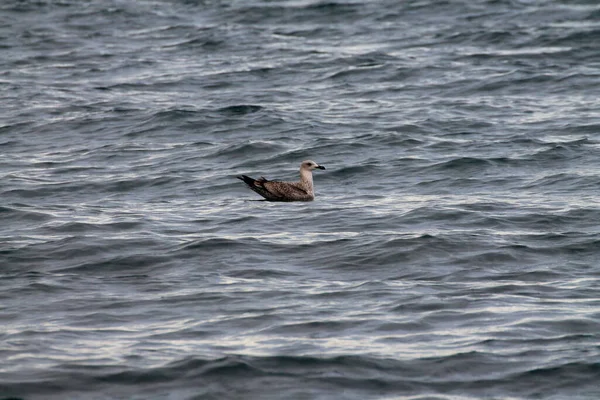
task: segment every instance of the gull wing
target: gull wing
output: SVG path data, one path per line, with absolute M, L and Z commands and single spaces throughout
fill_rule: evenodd
M 313 196 L 306 190 L 300 182 L 265 181 L 263 185 L 273 196 L 277 197 L 277 201 L 303 201 L 312 200 Z
M 237 176 L 237 178 L 245 182 L 248 187 L 269 201 L 309 201 L 315 199 L 307 190 L 303 188 L 300 182 L 270 181 L 263 177 L 259 179 L 255 179 L 245 175 Z

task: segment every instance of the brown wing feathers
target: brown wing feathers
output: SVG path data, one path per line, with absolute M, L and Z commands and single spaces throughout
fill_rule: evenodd
M 270 192 L 264 183 L 271 182 L 266 179 L 262 175 L 260 179 L 255 179 L 250 177 L 246 175 L 242 175 L 237 177 L 239 179 L 245 182 L 248 187 L 260 195 L 269 200 L 273 200 L 279 197 L 275 194 Z

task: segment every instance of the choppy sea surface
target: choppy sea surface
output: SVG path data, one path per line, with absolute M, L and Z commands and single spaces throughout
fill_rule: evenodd
M 0 399 L 554 399 L 600 399 L 600 3 L 593 1 L 460 0 L 370 1 L 5 0 L 0 11 Z M 264 203 L 234 177 L 241 174 L 287 180 L 297 179 L 300 161 L 313 159 L 328 169 L 315 172 L 316 200 L 309 203 Z

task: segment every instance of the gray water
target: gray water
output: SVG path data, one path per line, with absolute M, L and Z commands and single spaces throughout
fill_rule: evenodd
M 144 1 L 6 0 L 0 8 L 0 398 L 41 399 L 600 399 L 600 5 L 595 1 L 265 1 Z M 309 203 L 266 203 L 234 177 L 241 174 L 287 180 L 297 179 L 300 161 L 311 158 L 328 169 L 314 172 L 316 200 Z

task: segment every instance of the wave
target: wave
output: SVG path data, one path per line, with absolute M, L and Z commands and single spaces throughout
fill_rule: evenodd
M 429 396 L 439 399 L 478 398 L 511 394 L 515 396 L 537 397 L 559 389 L 563 393 L 566 388 L 576 389 L 582 395 L 596 393 L 595 378 L 600 371 L 598 364 L 593 362 L 549 362 L 537 367 L 526 357 L 520 361 L 513 357 L 477 352 L 466 352 L 445 357 L 399 360 L 362 356 L 343 355 L 331 357 L 299 356 L 277 356 L 265 357 L 232 355 L 220 358 L 187 357 L 163 366 L 147 368 L 129 368 L 79 364 L 63 364 L 46 373 L 36 373 L 27 379 L 28 385 L 22 385 L 26 380 L 18 379 L 8 384 L 0 384 L 5 395 L 36 398 L 43 396 L 52 400 L 60 395 L 69 396 L 78 393 L 83 397 L 92 393 L 101 393 L 109 388 L 112 396 L 154 396 L 165 393 L 182 398 L 197 398 L 210 394 L 214 396 L 256 398 L 272 397 L 268 392 L 274 388 L 293 397 L 307 397 L 317 391 L 320 396 L 340 395 L 344 398 L 353 399 L 385 395 L 410 397 Z
M 234 105 L 226 107 L 221 108 L 217 110 L 220 113 L 233 116 L 243 115 L 255 113 L 263 110 L 263 107 L 256 105 L 247 105 L 243 104 L 241 105 Z
M 10 206 L 0 206 L 0 221 L 5 224 L 13 223 L 17 224 L 30 223 L 38 223 L 50 220 L 53 218 L 52 214 L 39 211 L 34 211 L 37 209 L 32 206 L 24 206 L 26 205 L 19 206 L 14 205 Z M 31 207 L 31 211 L 27 209 Z
M 227 159 L 235 158 L 239 157 L 254 158 L 258 156 L 265 155 L 276 154 L 284 151 L 286 147 L 273 141 L 254 140 L 238 143 L 229 144 L 221 146 L 210 155 L 214 157 L 219 157 Z
M 443 161 L 431 164 L 425 168 L 428 170 L 435 171 L 447 171 L 451 172 L 454 171 L 458 172 L 459 171 L 463 172 L 470 171 L 480 171 L 483 169 L 490 167 L 494 165 L 494 161 L 490 159 L 479 158 L 473 157 L 459 157 L 461 158 L 450 159 L 452 160 Z

